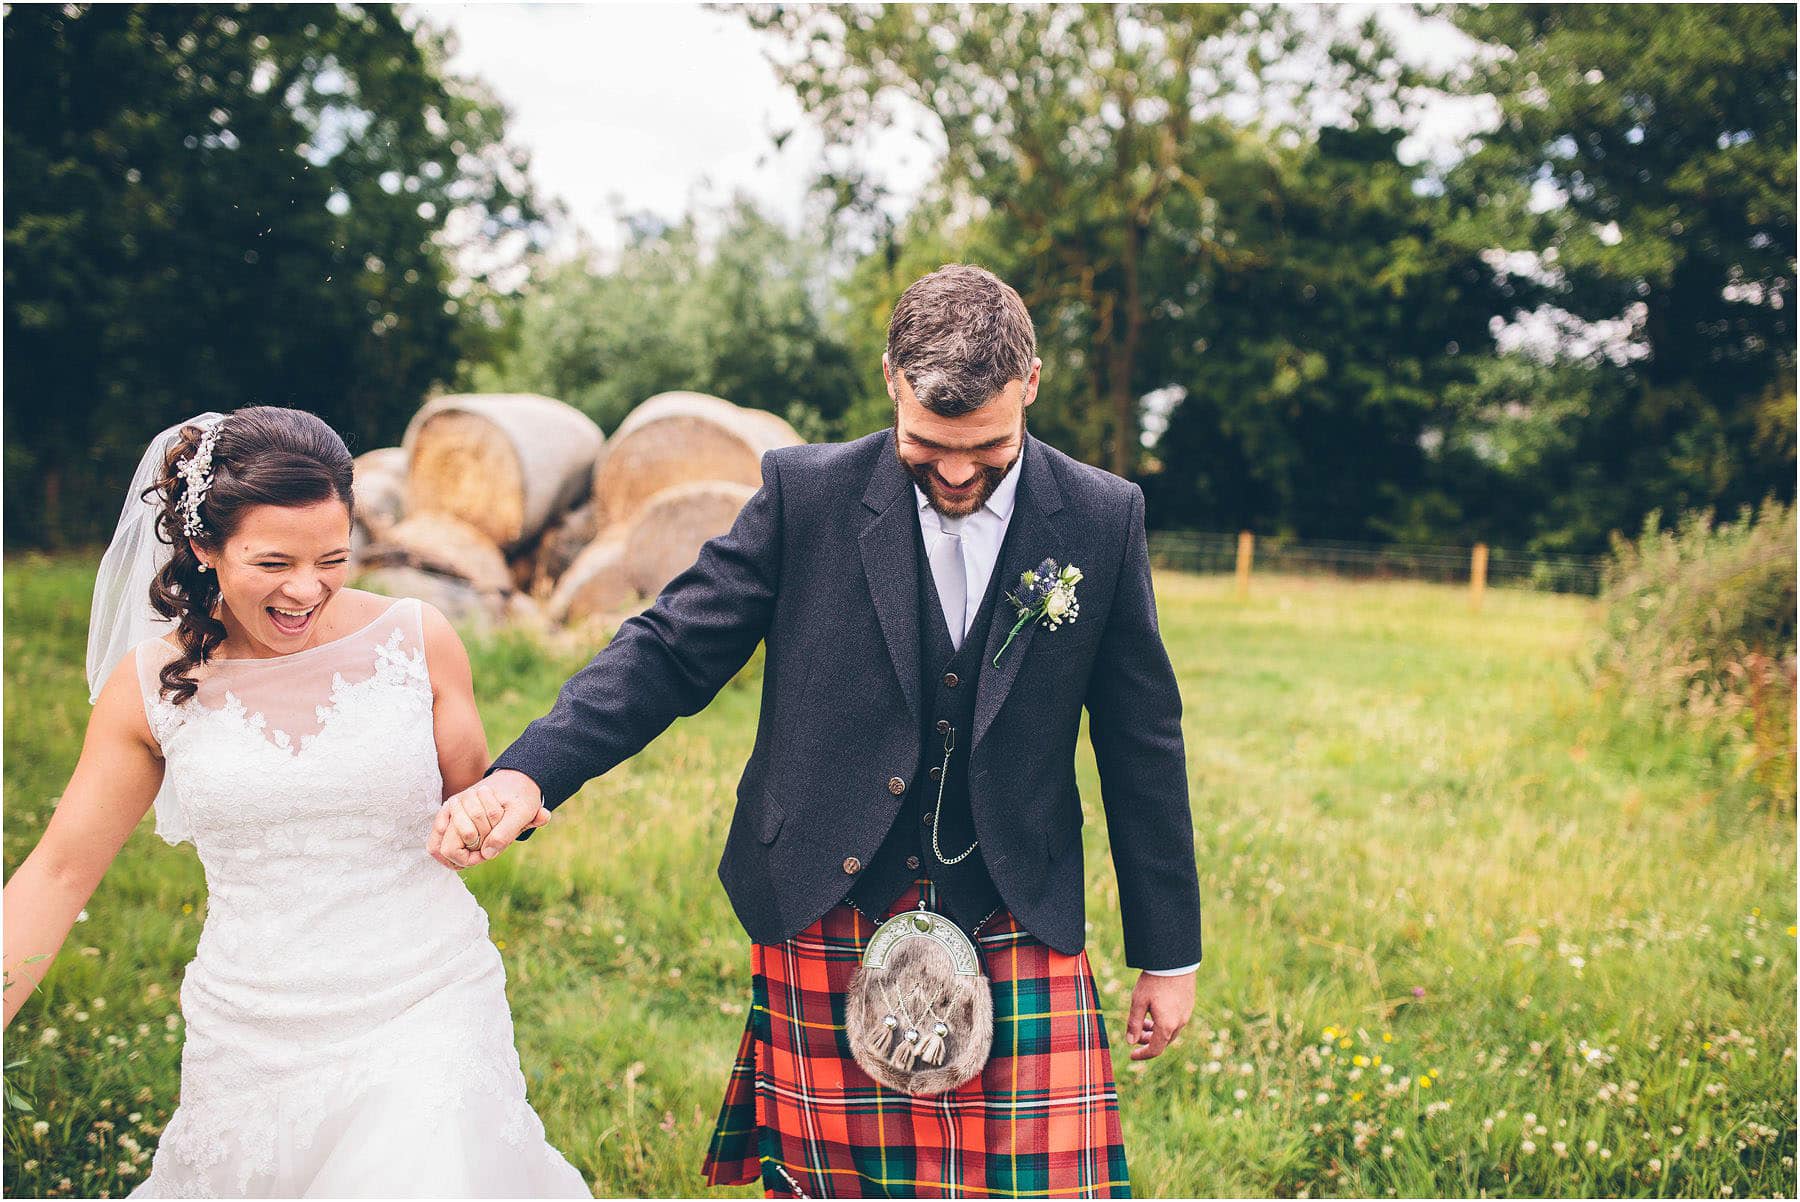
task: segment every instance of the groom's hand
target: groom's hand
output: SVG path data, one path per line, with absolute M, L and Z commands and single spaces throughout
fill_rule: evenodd
M 1151 1059 L 1160 1055 L 1191 1018 L 1195 999 L 1196 971 L 1176 976 L 1141 973 L 1133 992 L 1126 1029 L 1127 1041 L 1134 1045 L 1129 1058 L 1134 1061 Z
M 446 800 L 437 814 L 428 850 L 441 863 L 458 870 L 492 859 L 514 841 L 523 829 L 539 827 L 549 822 L 552 812 L 542 806 L 542 794 L 535 782 L 520 772 L 501 769 Z

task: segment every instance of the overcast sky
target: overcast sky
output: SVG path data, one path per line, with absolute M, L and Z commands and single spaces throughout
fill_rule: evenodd
M 510 135 L 532 155 L 532 175 L 544 193 L 559 198 L 572 218 L 601 246 L 616 245 L 616 216 L 648 210 L 672 222 L 691 209 L 746 192 L 791 228 L 801 219 L 806 189 L 819 161 L 821 142 L 765 59 L 764 40 L 737 13 L 709 11 L 696 4 L 525 4 L 427 3 L 413 6 L 437 27 L 451 31 L 458 45 L 452 69 L 484 80 L 511 111 Z M 1442 66 L 1466 54 L 1467 39 L 1438 22 L 1424 25 L 1396 6 L 1383 11 L 1405 54 L 1424 63 Z M 879 143 L 875 155 L 886 184 L 905 198 L 927 177 L 935 155 L 929 142 L 901 133 Z M 1480 117 L 1468 104 L 1446 104 L 1428 113 L 1415 144 L 1419 153 L 1439 153 Z M 779 152 L 772 146 L 771 133 L 797 130 Z

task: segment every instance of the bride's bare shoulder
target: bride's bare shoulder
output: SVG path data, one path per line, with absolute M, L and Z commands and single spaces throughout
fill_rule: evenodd
M 334 626 L 341 632 L 353 632 L 373 621 L 404 599 L 354 588 L 346 587 L 339 590 L 332 605 L 334 612 Z

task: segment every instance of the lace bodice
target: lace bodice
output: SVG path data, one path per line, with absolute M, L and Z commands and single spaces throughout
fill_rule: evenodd
M 457 944 L 485 937 L 486 918 L 454 874 L 431 858 L 425 847 L 442 795 L 419 601 L 401 599 L 360 631 L 308 650 L 269 659 L 217 659 L 201 668 L 196 695 L 178 706 L 161 698 L 157 673 L 177 651 L 161 639 L 140 644 L 138 666 L 152 732 L 162 750 L 175 813 L 159 820 L 159 832 L 193 841 L 206 874 L 210 908 L 194 961 L 209 989 L 269 991 L 329 979 L 334 993 L 378 985 L 409 966 L 428 978 Z M 460 921 L 431 923 L 428 938 L 418 938 L 420 912 L 447 911 Z M 334 1007 L 323 1002 L 309 1010 L 315 1023 L 330 1024 Z
M 152 734 L 161 746 L 176 805 L 170 820 L 159 819 L 159 833 L 173 842 L 192 839 L 205 860 L 209 849 L 225 853 L 246 850 L 239 837 L 250 827 L 252 841 L 294 821 L 308 828 L 327 812 L 343 818 L 369 818 L 367 797 L 392 798 L 398 788 L 412 797 L 428 797 L 434 811 L 440 799 L 431 718 L 432 691 L 425 657 L 420 602 L 398 600 L 362 629 L 325 644 L 288 655 L 262 659 L 215 659 L 196 670 L 197 693 L 179 706 L 162 698 L 158 673 L 178 652 L 164 639 L 145 641 L 137 650 L 138 672 Z

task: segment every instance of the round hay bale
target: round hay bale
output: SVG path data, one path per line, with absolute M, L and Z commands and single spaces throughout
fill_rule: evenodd
M 599 528 L 604 531 L 633 521 L 651 498 L 670 486 L 708 480 L 725 480 L 756 487 L 761 483 L 760 461 L 764 451 L 804 441 L 783 421 L 774 415 L 741 408 L 719 398 L 696 393 L 662 393 L 636 406 L 606 446 L 595 463 L 593 489 Z
M 664 489 L 649 500 L 625 537 L 623 563 L 627 582 L 645 597 L 657 595 L 667 583 L 695 561 L 704 542 L 728 531 L 742 507 L 758 490 L 748 484 L 719 480 L 705 480 Z
M 559 579 L 547 605 L 549 616 L 557 622 L 581 621 L 593 617 L 613 614 L 635 603 L 640 598 L 624 572 L 624 544 L 622 539 L 612 538 L 592 543 L 580 552 Z
M 388 566 L 374 569 L 361 575 L 357 582 L 359 587 L 394 597 L 414 597 L 434 606 L 454 624 L 461 626 L 472 624 L 484 628 L 498 620 L 504 612 L 503 603 L 493 594 L 483 593 L 462 580 L 407 566 Z
M 414 567 L 463 580 L 479 591 L 501 596 L 513 591 L 513 576 L 503 555 L 482 531 L 445 513 L 414 514 L 394 526 L 382 541 L 368 548 L 364 560 L 372 567 L 406 566 Z
M 576 409 L 552 398 L 528 394 L 470 394 L 439 397 L 424 405 L 409 424 L 403 444 L 408 454 L 407 513 L 449 513 L 482 531 L 496 546 L 511 552 L 530 542 L 547 524 L 585 496 L 591 485 L 594 462 L 605 441 L 599 427 Z
M 353 459 L 353 469 L 359 474 L 366 472 L 378 472 L 404 475 L 407 467 L 407 451 L 402 447 L 385 447 L 367 451 Z
M 380 541 L 392 527 L 404 518 L 406 510 L 406 485 L 407 463 L 405 450 L 395 447 L 368 452 L 354 460 L 353 486 L 355 497 L 357 522 L 365 528 L 370 541 Z

